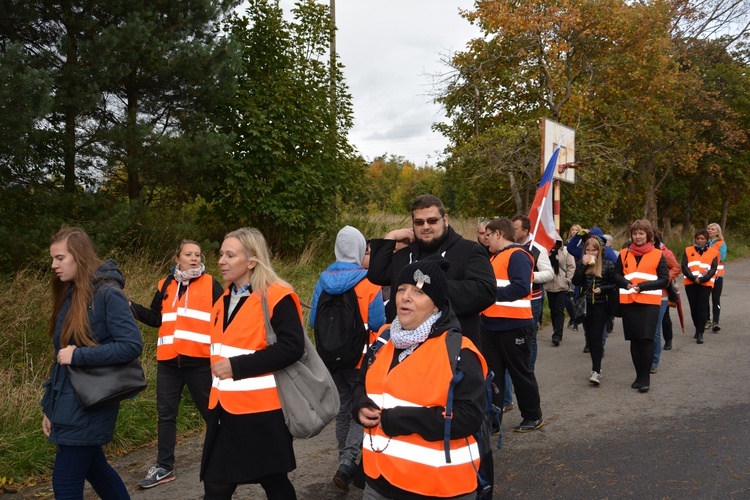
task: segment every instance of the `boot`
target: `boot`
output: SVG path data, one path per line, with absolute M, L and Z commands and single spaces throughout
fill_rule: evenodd
M 703 332 L 700 332 L 696 334 L 697 336 L 697 344 L 703 344 Z

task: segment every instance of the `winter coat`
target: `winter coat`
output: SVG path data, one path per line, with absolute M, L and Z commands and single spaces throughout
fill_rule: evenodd
M 618 254 L 612 247 L 606 246 L 603 233 L 600 228 L 595 226 L 588 230 L 586 234 L 581 234 L 581 232 L 571 237 L 566 246 L 567 249 L 577 262 L 582 258 L 583 254 L 585 240 L 591 235 L 597 236 L 600 240 L 603 246 L 604 258 L 614 264 L 618 261 Z
M 619 301 L 618 290 L 614 276 L 615 266 L 609 261 L 605 259 L 602 262 L 602 277 L 597 277 L 593 274 L 586 274 L 587 266 L 581 261 L 578 262 L 572 280 L 574 285 L 580 287 L 581 291 L 586 293 L 588 303 L 608 303 L 608 301 Z M 600 293 L 594 294 L 594 288 L 600 288 Z
M 71 364 L 77 366 L 99 366 L 126 363 L 139 357 L 142 351 L 141 333 L 131 312 L 127 298 L 122 290 L 124 286 L 124 279 L 115 262 L 111 259 L 104 262 L 96 272 L 94 294 L 89 316 L 94 339 L 99 345 L 91 347 L 79 346 L 73 351 Z M 50 378 L 44 383 L 45 391 L 42 401 L 43 412 L 51 422 L 51 432 L 48 440 L 56 444 L 82 446 L 101 445 L 111 442 L 119 410 L 119 403 L 94 411 L 84 411 L 77 401 L 68 377 L 67 368 L 56 363 L 52 367 Z M 74 283 L 67 291 L 65 300 L 56 319 L 53 341 L 56 356 L 61 348 L 60 339 L 63 324 L 70 307 L 70 295 L 75 287 Z
M 557 258 L 559 266 L 558 272 L 554 276 L 552 280 L 544 284 L 545 291 L 550 292 L 566 292 L 569 290 L 576 267 L 576 262 L 572 255 L 563 247 L 562 247 L 557 250 Z
M 390 296 L 386 308 L 386 322 L 392 322 L 396 315 L 395 300 L 399 274 L 406 265 L 438 253 L 451 263 L 446 272 L 448 283 L 447 296 L 460 323 L 463 334 L 479 345 L 479 313 L 495 302 L 496 281 L 492 267 L 482 246 L 476 242 L 465 239 L 449 226 L 447 238 L 437 250 L 429 253 L 423 252 L 416 241 L 394 253 L 396 240 L 376 239 L 371 240 L 371 259 L 367 277 L 372 283 L 383 286 L 391 285 Z

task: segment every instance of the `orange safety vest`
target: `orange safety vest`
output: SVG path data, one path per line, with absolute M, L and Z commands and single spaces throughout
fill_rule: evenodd
M 718 255 L 718 264 L 717 271 L 714 276 L 715 278 L 724 277 L 724 265 L 721 259 L 721 253 L 720 251 L 721 247 L 724 243 L 724 239 L 718 239 L 711 244 L 710 248 L 715 249 Z
M 530 287 L 529 294 L 522 299 L 511 301 L 497 301 L 483 312 L 482 314 L 488 317 L 499 318 L 524 319 L 529 319 L 533 317 L 531 307 L 532 292 Z M 513 247 L 497 254 L 491 257 L 491 262 L 496 278 L 497 287 L 499 288 L 510 285 L 508 271 L 511 255 L 515 252 L 520 251 L 527 255 L 532 263 L 532 271 L 529 283 L 533 283 L 533 258 L 531 254 L 521 247 Z
M 360 313 L 365 327 L 369 333 L 369 343 L 363 346 L 362 356 L 355 368 L 359 369 L 370 344 L 376 340 L 378 336 L 378 332 L 373 332 L 368 324 L 369 316 L 369 305 L 380 291 L 381 287 L 372 283 L 365 277 L 354 287 L 354 291 L 357 298 Z
M 365 429 L 362 454 L 365 474 L 372 478 L 384 477 L 390 484 L 407 491 L 431 497 L 451 497 L 467 494 L 477 488 L 476 470 L 479 466 L 480 458 L 478 446 L 473 436 L 450 440 L 450 451 L 451 463 L 446 463 L 444 441 L 427 441 L 417 433 L 391 437 L 385 434 L 380 426 Z M 390 369 L 395 350 L 393 343 L 389 341 L 381 349 L 367 372 L 365 385 L 368 396 L 383 410 L 399 406 L 424 407 L 444 407 L 447 400 L 449 385 L 453 376 L 448 355 L 444 331 L 442 335 L 428 339 L 403 361 Z M 463 337 L 461 349 L 467 348 L 474 352 L 480 361 L 484 375 L 488 373 L 486 361 L 471 341 Z
M 212 313 L 211 338 L 211 364 L 220 360 L 253 353 L 266 347 L 266 330 L 261 298 L 258 292 L 251 293 L 238 307 L 230 324 L 224 330 L 225 299 L 231 292 L 229 286 L 221 299 L 217 301 Z M 282 409 L 273 373 L 269 372 L 258 376 L 235 380 L 231 378 L 221 380 L 213 375 L 213 382 L 209 397 L 209 409 L 215 408 L 218 402 L 228 412 L 234 414 L 246 414 L 263 412 Z M 287 286 L 278 282 L 269 286 L 266 292 L 269 312 L 272 318 L 274 308 L 279 301 L 288 295 L 294 299 L 300 321 L 302 321 L 301 307 L 298 296 Z
M 702 255 L 698 253 L 694 246 L 691 245 L 685 249 L 687 260 L 687 264 L 689 269 L 694 276 L 704 275 L 710 270 L 713 259 L 720 260 L 720 255 L 718 251 L 712 247 L 708 248 Z M 718 272 L 716 272 L 709 281 L 702 283 L 694 282 L 684 277 L 684 286 L 687 286 L 699 284 L 708 287 L 713 288 Z
M 623 276 L 633 285 L 658 279 L 657 270 L 662 254 L 661 250 L 655 249 L 642 256 L 640 262 L 637 263 L 634 255 L 627 249 L 620 250 L 620 257 L 623 267 Z M 633 289 L 619 288 L 619 294 L 620 304 L 626 304 L 637 303 L 653 305 L 661 305 L 662 289 L 637 292 Z
M 157 360 L 162 361 L 172 359 L 179 355 L 209 358 L 211 312 L 213 307 L 213 279 L 211 275 L 204 274 L 198 278 L 190 282 L 182 297 L 178 297 L 178 283 L 175 279 L 171 281 L 163 296 L 161 316 L 162 323 L 158 333 L 157 350 Z M 159 289 L 162 290 L 164 279 L 159 282 Z

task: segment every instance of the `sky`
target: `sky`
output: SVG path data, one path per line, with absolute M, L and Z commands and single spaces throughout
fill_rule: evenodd
M 337 48 L 345 79 L 353 99 L 354 126 L 349 135 L 350 142 L 366 160 L 371 161 L 384 154 L 402 156 L 417 166 L 436 165 L 447 142 L 442 135 L 431 130 L 432 123 L 445 120 L 441 106 L 432 102 L 434 74 L 445 74 L 449 69 L 439 61 L 448 54 L 464 50 L 468 41 L 479 36 L 479 30 L 459 15 L 459 9 L 472 9 L 474 0 L 338 0 L 336 4 Z M 294 0 L 281 0 L 280 5 L 288 13 L 294 5 Z

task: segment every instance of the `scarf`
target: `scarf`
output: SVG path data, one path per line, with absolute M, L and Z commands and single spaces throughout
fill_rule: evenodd
M 559 270 L 560 268 L 558 258 L 558 253 L 559 249 L 555 249 L 550 252 L 549 257 L 551 263 L 554 271 L 555 275 L 559 275 Z
M 173 273 L 174 279 L 179 283 L 184 284 L 188 283 L 192 279 L 197 278 L 201 276 L 205 273 L 205 266 L 202 262 L 198 268 L 191 268 L 185 271 L 179 270 L 179 265 L 175 266 Z
M 699 246 L 696 244 L 694 244 L 694 247 L 699 254 L 702 255 L 709 247 L 709 245 Z
M 439 311 L 430 316 L 427 320 L 414 330 L 404 330 L 398 318 L 396 317 L 390 327 L 391 332 L 390 335 L 391 340 L 397 349 L 403 349 L 398 358 L 400 363 L 408 356 L 422 343 L 428 338 L 436 321 L 439 319 L 442 313 Z
M 643 245 L 638 246 L 631 244 L 629 248 L 630 252 L 636 257 L 641 257 L 646 254 L 652 251 L 654 248 L 654 244 L 649 242 Z

